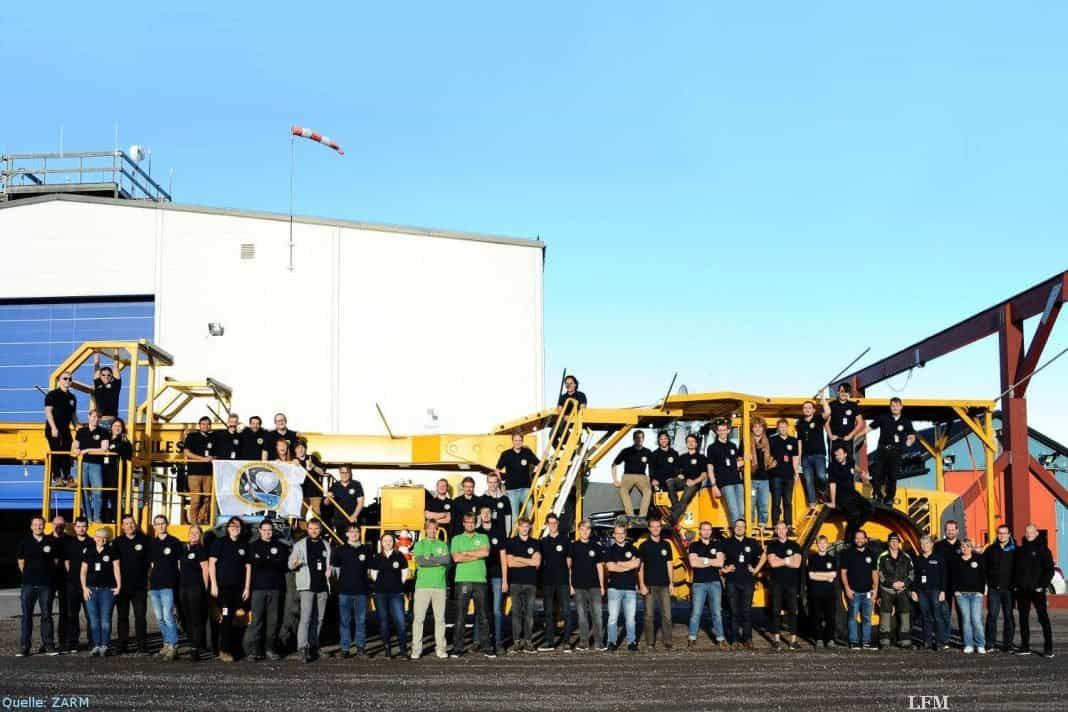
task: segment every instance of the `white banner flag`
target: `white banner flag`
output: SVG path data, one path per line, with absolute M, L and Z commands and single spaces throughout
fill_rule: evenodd
M 240 516 L 268 510 L 276 512 L 281 517 L 299 517 L 301 513 L 302 499 L 301 485 L 306 475 L 304 468 L 291 463 L 250 461 L 214 460 L 213 465 L 216 497 L 220 514 L 228 516 Z

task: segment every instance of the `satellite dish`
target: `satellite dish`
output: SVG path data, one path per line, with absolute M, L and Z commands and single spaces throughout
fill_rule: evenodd
M 129 157 L 135 162 L 141 162 L 147 157 L 147 149 L 141 145 L 135 144 L 130 146 L 128 153 Z
M 688 390 L 687 385 L 683 384 L 678 388 L 677 394 L 678 392 L 678 395 L 687 395 L 689 391 Z

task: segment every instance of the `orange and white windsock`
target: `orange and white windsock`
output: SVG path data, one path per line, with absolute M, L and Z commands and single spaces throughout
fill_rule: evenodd
M 310 139 L 320 143 L 334 150 L 340 155 L 344 155 L 344 152 L 337 142 L 310 129 L 301 127 L 295 125 L 291 127 L 291 135 Z

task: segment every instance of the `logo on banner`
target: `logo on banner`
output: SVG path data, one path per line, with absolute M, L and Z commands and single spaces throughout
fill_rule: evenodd
M 236 498 L 250 507 L 269 509 L 277 509 L 280 503 L 285 500 L 287 492 L 287 484 L 283 473 L 275 466 L 269 462 L 254 462 L 245 465 L 240 468 L 233 479 L 233 493 Z

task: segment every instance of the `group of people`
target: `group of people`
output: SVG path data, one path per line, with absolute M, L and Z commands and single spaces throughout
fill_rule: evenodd
M 464 494 L 426 512 L 424 533 L 411 550 L 414 570 L 391 533 L 383 533 L 376 546 L 364 544 L 356 523 L 346 525 L 343 544 L 332 542 L 316 519 L 308 522 L 305 535 L 293 544 L 279 539 L 272 519 L 261 521 L 253 538 L 237 516 L 209 543 L 198 525 L 190 526 L 188 544 L 169 534 L 167 517 L 156 515 L 151 537 L 138 530 L 132 515 L 122 517 L 122 533 L 111 542 L 105 527 L 88 536 L 88 520 L 79 516 L 69 534 L 60 516 L 46 536 L 42 517 L 33 517 L 30 534 L 17 547 L 21 577 L 22 627 L 19 655 L 30 655 L 34 609 L 40 610 L 42 653 L 79 651 L 79 615 L 85 611 L 91 655 L 128 651 L 130 610 L 134 617 L 134 654 L 147 654 L 146 609 L 150 601 L 164 643 L 157 656 L 168 661 L 178 657 L 178 620 L 182 621 L 192 661 L 215 647 L 219 660 L 280 658 L 283 621 L 293 609 L 297 651 L 305 663 L 319 658 L 320 636 L 331 594 L 336 594 L 341 657 L 366 656 L 368 604 L 373 600 L 385 655 L 420 658 L 428 612 L 434 628 L 434 653 L 439 657 L 458 657 L 469 651 L 495 657 L 505 651 L 503 596 L 511 597 L 510 653 L 638 650 L 637 603 L 644 603 L 643 637 L 645 649 L 673 649 L 672 606 L 676 583 L 674 543 L 658 515 L 649 518 L 647 536 L 632 543 L 625 523 L 615 526 L 607 543 L 596 540 L 590 519 L 579 522 L 576 538 L 561 530 L 559 518 L 550 514 L 542 537 L 533 536 L 530 519 L 518 517 L 514 537 L 506 534 L 507 498 L 496 487 L 470 504 Z M 771 643 L 774 648 L 799 649 L 799 595 L 804 587 L 811 638 L 816 646 L 835 647 L 837 611 L 843 594 L 848 602 L 847 637 L 851 650 L 913 645 L 913 610 L 919 610 L 921 648 L 948 649 L 952 609 L 956 609 L 965 654 L 998 650 L 1030 655 L 1030 612 L 1034 608 L 1043 632 L 1043 655 L 1053 657 L 1052 636 L 1045 595 L 1054 572 L 1051 552 L 1033 524 L 1017 544 L 1004 524 L 995 541 L 982 552 L 949 521 L 939 542 L 925 535 L 915 556 L 903 551 L 898 534 L 890 533 L 885 550 L 877 553 L 861 528 L 848 546 L 835 551 L 824 535 L 809 552 L 788 536 L 788 526 L 780 520 L 766 545 L 747 535 L 745 520 L 738 519 L 729 537 L 716 536 L 710 522 L 701 522 L 697 537 L 682 550 L 692 572 L 686 647 L 695 647 L 703 633 L 720 649 L 753 649 L 752 603 L 756 584 L 765 569 Z M 534 612 L 539 588 L 544 616 L 541 644 L 535 646 Z M 451 648 L 446 639 L 446 609 L 450 588 L 454 611 Z M 52 626 L 53 599 L 60 603 L 59 645 Z M 464 640 L 469 605 L 474 612 L 470 649 Z M 206 634 L 210 601 L 216 610 L 210 643 Z M 870 622 L 877 605 L 880 615 L 878 646 Z M 111 646 L 112 611 L 118 615 L 117 643 Z M 1020 644 L 1015 647 L 1014 608 L 1018 612 Z M 475 481 L 466 477 L 462 489 L 470 495 Z M 251 617 L 242 634 L 239 621 L 246 611 Z M 706 608 L 712 625 L 703 626 Z
M 837 388 L 837 398 L 830 402 L 821 398 L 818 403 L 807 400 L 793 425 L 795 436 L 790 433 L 791 422 L 785 418 L 778 419 L 774 433 L 769 435 L 763 418 L 754 418 L 744 447 L 731 440 L 732 423 L 726 419 L 713 421 L 714 438 L 702 454 L 698 434 L 687 435 L 683 454 L 676 451 L 667 432 L 658 433 L 656 450 L 645 447 L 643 431 L 633 433 L 633 444 L 619 452 L 612 464 L 612 482 L 619 490 L 625 514 L 633 515 L 632 491 L 636 489 L 642 494 L 638 517 L 646 518 L 655 491 L 665 491 L 670 499 L 672 520 L 677 520 L 700 490 L 709 489 L 712 497 L 723 500 L 729 522 L 744 517 L 745 498 L 743 472 L 746 461 L 750 466 L 752 505 L 759 526 L 769 526 L 782 520 L 793 535 L 793 493 L 795 481 L 802 483 L 807 504 L 812 507 L 820 499 L 839 509 L 851 523 L 847 538 L 864 522 L 872 503 L 860 496 L 853 484 L 858 477 L 869 482 L 869 473 L 858 471 L 854 463 L 854 442 L 869 432 L 878 430 L 878 456 L 872 468 L 873 500 L 891 505 L 896 495 L 896 483 L 901 474 L 902 451 L 916 444 L 916 432 L 910 420 L 903 416 L 901 398 L 890 399 L 889 412 L 867 422 L 856 401 L 851 400 L 851 386 L 845 382 Z

